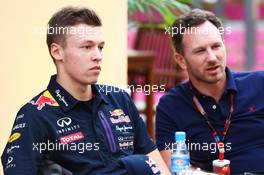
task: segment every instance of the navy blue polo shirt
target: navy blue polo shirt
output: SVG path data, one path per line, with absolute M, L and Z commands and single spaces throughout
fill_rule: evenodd
M 175 141 L 174 136 L 174 131 L 185 131 L 187 136 L 187 147 L 190 149 L 191 163 L 208 171 L 212 171 L 212 161 L 218 158 L 218 151 L 211 132 L 205 120 L 196 107 L 193 101 L 190 85 L 193 87 L 193 93 L 198 99 L 209 116 L 209 120 L 218 132 L 221 140 L 224 124 L 230 109 L 230 93 L 235 93 L 234 104 L 234 111 L 231 120 L 231 124 L 224 143 L 226 148 L 225 158 L 231 160 L 231 174 L 235 174 L 245 172 L 264 172 L 264 84 L 264 72 L 247 72 L 235 73 L 226 68 L 227 78 L 227 83 L 223 95 L 218 103 L 211 97 L 203 95 L 188 82 L 178 85 L 172 89 L 165 95 L 161 99 L 157 107 L 156 132 L 157 145 L 159 150 L 163 150 L 172 149 Z
M 51 161 L 64 168 L 74 174 L 127 174 L 127 170 L 119 164 L 120 158 L 134 154 L 147 154 L 151 152 L 156 148 L 154 144 L 149 138 L 146 131 L 145 126 L 128 94 L 121 90 L 110 86 L 96 85 L 92 85 L 93 99 L 88 101 L 78 101 L 56 82 L 56 76 L 52 76 L 49 84 L 46 90 L 42 92 L 21 108 L 16 117 L 10 137 L 2 156 L 2 162 L 5 174 L 35 175 L 46 160 Z

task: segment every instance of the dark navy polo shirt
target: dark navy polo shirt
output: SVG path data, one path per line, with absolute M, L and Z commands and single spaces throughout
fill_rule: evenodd
M 151 152 L 156 148 L 154 144 L 147 135 L 144 123 L 139 116 L 136 108 L 127 93 L 120 89 L 110 86 L 96 85 L 92 85 L 93 98 L 89 101 L 78 101 L 56 82 L 56 76 L 52 76 L 48 88 L 22 107 L 18 113 L 14 123 L 11 135 L 2 156 L 2 162 L 5 174 L 9 175 L 16 174 L 35 175 L 43 164 L 44 160 L 49 160 L 66 169 L 74 174 L 128 174 L 124 167 L 120 166 L 119 158 L 134 154 L 147 154 Z
M 231 174 L 246 172 L 264 172 L 264 84 L 264 72 L 247 72 L 235 73 L 226 68 L 227 78 L 227 83 L 223 95 L 218 103 L 212 98 L 201 94 L 197 89 L 193 88 L 193 92 L 198 99 L 209 116 L 209 120 L 213 125 L 219 134 L 221 140 L 222 138 L 223 126 L 230 109 L 230 93 L 235 93 L 234 106 L 234 111 L 232 115 L 230 127 L 225 140 L 226 151 L 225 158 L 231 160 Z M 156 132 L 157 145 L 159 150 L 172 149 L 174 141 L 174 131 L 185 131 L 187 135 L 187 145 L 190 151 L 191 161 L 192 164 L 200 167 L 205 170 L 212 171 L 212 161 L 218 158 L 218 152 L 211 132 L 205 120 L 196 107 L 192 99 L 191 86 L 191 82 L 186 82 L 175 87 L 162 97 L 157 107 Z

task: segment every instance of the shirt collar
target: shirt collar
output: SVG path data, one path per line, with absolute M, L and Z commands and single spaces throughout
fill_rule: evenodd
M 235 93 L 237 92 L 237 86 L 236 86 L 234 78 L 232 73 L 230 69 L 226 67 L 227 82 L 226 89 L 225 87 L 225 92 L 231 91 Z
M 56 80 L 56 75 L 52 75 L 54 76 L 51 76 L 50 81 L 47 88 L 55 99 L 61 108 L 66 112 L 70 110 L 80 102 L 80 101 L 75 98 L 59 84 Z M 108 103 L 105 96 L 102 94 L 100 92 L 97 85 L 91 85 L 92 89 L 93 97 L 94 98 L 97 100 L 101 101 L 101 100 L 107 103 Z
M 226 67 L 225 72 L 226 72 L 227 80 L 226 86 L 225 89 L 224 94 L 226 94 L 230 92 L 236 93 L 237 91 L 237 89 L 234 78 L 231 71 L 228 67 Z M 190 81 L 189 80 L 189 84 L 188 82 L 190 88 L 189 88 L 196 97 L 197 95 L 197 98 L 199 98 L 205 95 L 203 94 L 194 87 Z
M 106 96 L 100 89 L 102 89 L 100 87 L 104 85 L 102 85 L 95 84 L 90 87 L 92 87 L 92 91 L 94 95 L 94 96 L 99 98 L 104 102 L 107 104 L 109 104 L 108 98 Z

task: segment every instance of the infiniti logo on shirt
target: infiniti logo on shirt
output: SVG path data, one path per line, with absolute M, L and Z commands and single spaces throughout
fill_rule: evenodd
M 72 121 L 71 118 L 67 117 L 64 117 L 62 118 L 57 121 L 57 125 L 61 127 L 69 126 L 70 125 Z

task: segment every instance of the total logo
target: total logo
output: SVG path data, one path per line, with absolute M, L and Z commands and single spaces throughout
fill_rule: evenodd
M 65 144 L 79 140 L 84 138 L 84 136 L 82 132 L 78 132 L 76 133 L 72 133 L 74 134 L 67 135 L 63 137 L 60 137 L 60 142 L 63 144 Z
M 80 128 L 81 127 L 77 124 L 78 125 L 71 125 L 72 123 L 72 119 L 69 117 L 62 117 L 64 118 L 59 118 L 61 119 L 57 120 L 57 125 L 62 129 L 57 130 L 57 133 L 60 134 L 68 132 L 73 131 Z

